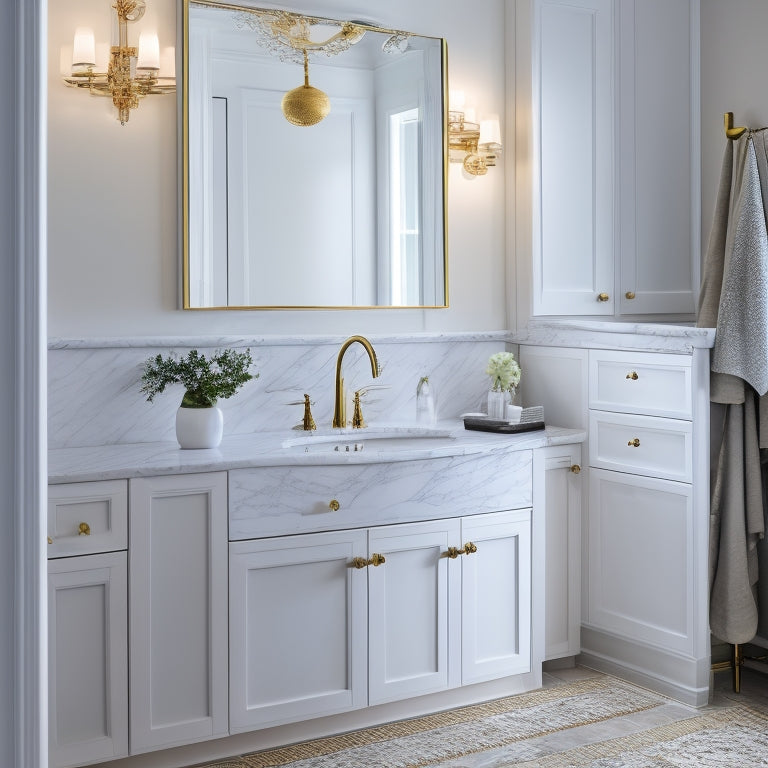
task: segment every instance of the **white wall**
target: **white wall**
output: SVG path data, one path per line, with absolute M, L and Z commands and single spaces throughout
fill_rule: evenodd
M 768 30 L 768 3 L 763 0 L 701 0 L 702 168 L 702 248 L 706 253 L 726 140 L 723 129 L 723 113 L 730 111 L 734 113 L 734 124 L 754 128 L 768 126 L 768 99 L 766 95 L 766 62 L 765 49 Z
M 329 334 L 431 331 L 500 330 L 505 328 L 504 244 L 505 240 L 504 160 L 484 178 L 465 178 L 459 164 L 450 168 L 448 214 L 450 308 L 442 310 L 304 311 L 191 312 L 178 310 L 176 102 L 173 97 L 149 97 L 132 113 L 128 124 L 121 128 L 110 102 L 64 86 L 60 78 L 60 49 L 71 44 L 75 26 L 87 23 L 104 28 L 101 37 L 107 36 L 112 12 L 108 0 L 55 0 L 49 7 L 49 336 L 58 337 L 182 334 Z M 472 8 L 470 20 L 464 3 L 441 0 L 390 0 L 386 5 L 365 0 L 324 0 L 301 7 L 299 0 L 291 5 L 298 10 L 357 18 L 370 17 L 384 25 L 448 39 L 450 85 L 465 91 L 478 112 L 504 113 L 504 0 L 478 0 Z M 176 0 L 148 0 L 145 18 L 129 31 L 132 37 L 141 26 L 157 26 L 162 44 L 175 36 Z

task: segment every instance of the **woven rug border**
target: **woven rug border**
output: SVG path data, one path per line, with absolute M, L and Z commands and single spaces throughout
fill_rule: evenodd
M 239 758 L 204 764 L 199 768 L 277 768 L 299 761 L 374 744 L 469 722 L 483 718 L 538 706 L 551 702 L 608 689 L 624 688 L 628 692 L 639 690 L 652 699 L 635 703 L 609 716 L 586 718 L 564 728 L 542 728 L 538 736 L 544 736 L 557 731 L 601 722 L 615 717 L 647 710 L 670 701 L 662 695 L 610 677 L 603 676 L 586 679 L 446 711 L 353 731 L 337 735 L 247 754 Z M 458 754 L 447 755 L 446 759 L 460 757 L 489 749 L 487 745 L 478 748 L 466 747 Z M 499 747 L 532 737 L 511 734 Z M 421 762 L 414 756 L 415 762 L 409 762 L 409 768 L 430 765 L 433 761 Z
M 765 729 L 768 725 L 768 716 L 743 705 L 735 705 L 730 707 L 656 727 L 633 734 L 584 746 L 523 762 L 507 763 L 518 768 L 578 768 L 590 765 L 594 760 L 615 758 L 628 751 L 636 751 L 640 749 L 701 731 L 729 724 L 751 725 Z

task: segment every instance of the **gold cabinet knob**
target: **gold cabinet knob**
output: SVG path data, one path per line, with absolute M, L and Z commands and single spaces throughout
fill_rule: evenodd
M 78 535 L 84 535 L 88 536 L 91 535 L 91 530 L 89 524 L 85 522 L 81 522 L 79 525 Z
M 637 438 L 635 438 L 629 441 L 628 442 L 628 446 L 638 448 L 636 447 L 640 447 L 640 440 Z
M 610 295 L 604 292 L 603 292 L 598 295 L 597 300 L 600 302 L 606 302 L 610 300 Z
M 581 472 L 581 468 L 579 464 L 574 464 L 570 466 L 569 471 L 573 473 L 574 474 L 578 474 Z
M 47 537 L 47 542 L 49 545 L 54 543 L 52 537 L 48 536 Z
M 328 505 L 330 510 L 334 511 L 338 511 L 340 508 L 340 504 L 337 499 L 332 499 Z
M 449 547 L 446 554 L 450 559 L 454 559 L 458 558 L 458 557 L 461 552 L 457 547 Z
M 472 554 L 477 552 L 477 547 L 474 543 L 470 541 L 464 545 L 463 554 L 468 554 L 466 555 Z
M 373 553 L 367 564 L 372 565 L 377 568 L 378 566 L 383 564 L 387 561 L 384 556 L 378 553 Z
M 638 380 L 639 376 L 636 371 L 632 371 L 627 374 L 625 378 L 631 380 L 635 381 Z
M 368 559 L 361 557 L 355 557 L 352 561 L 351 566 L 357 569 L 362 569 L 368 566 Z
M 635 292 L 631 291 L 627 291 L 625 294 L 625 298 L 628 300 L 634 300 L 636 296 Z

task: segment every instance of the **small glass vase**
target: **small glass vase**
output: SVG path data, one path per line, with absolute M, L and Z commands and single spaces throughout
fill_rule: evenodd
M 506 405 L 509 401 L 509 393 L 505 390 L 495 388 L 488 391 L 487 400 L 487 414 L 489 419 L 504 420 Z

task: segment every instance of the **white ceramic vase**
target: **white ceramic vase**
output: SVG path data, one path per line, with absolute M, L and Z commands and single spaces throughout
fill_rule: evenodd
M 204 408 L 195 408 L 179 407 L 176 416 L 176 433 L 177 439 L 182 449 L 200 449 L 215 448 L 220 444 L 223 434 L 223 413 L 218 407 Z

